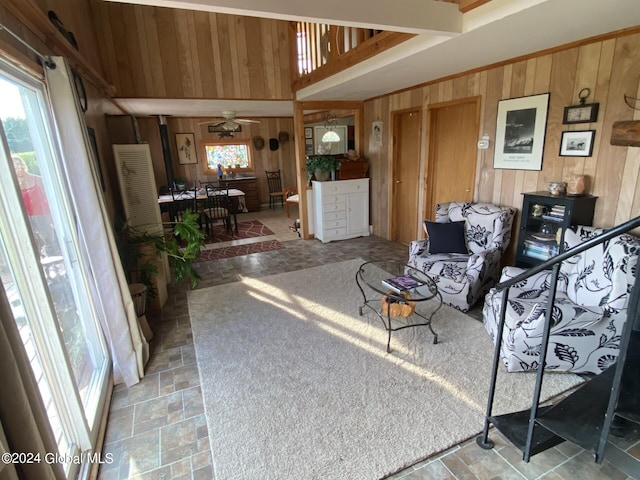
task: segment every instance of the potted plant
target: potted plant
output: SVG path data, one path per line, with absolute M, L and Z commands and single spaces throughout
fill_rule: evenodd
M 306 163 L 306 167 L 308 178 L 313 174 L 317 181 L 324 181 L 329 180 L 331 173 L 340 169 L 341 163 L 335 156 L 327 155 L 317 155 L 313 156 L 308 156 Z
M 187 186 L 187 180 L 181 177 L 177 176 L 178 177 L 174 177 L 174 183 L 177 190 L 181 191 L 186 190 Z
M 179 283 L 188 280 L 194 289 L 197 285 L 200 277 L 194 269 L 192 263 L 198 257 L 205 242 L 205 235 L 201 230 L 198 223 L 199 214 L 186 209 L 181 221 L 163 222 L 163 226 L 168 227 L 164 233 L 155 234 L 146 232 L 141 228 L 134 228 L 122 223 L 117 227 L 116 232 L 119 253 L 123 267 L 130 283 L 134 282 L 146 284 L 148 291 L 148 299 L 154 298 L 156 294 L 153 282 L 154 277 L 159 273 L 155 258 L 157 252 L 163 252 L 167 254 L 175 281 Z

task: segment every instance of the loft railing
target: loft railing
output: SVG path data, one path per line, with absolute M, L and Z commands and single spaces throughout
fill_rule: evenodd
M 294 73 L 293 90 L 295 91 L 307 85 L 332 75 L 367 58 L 369 58 L 414 36 L 410 34 L 344 26 L 336 26 L 307 22 L 293 22 L 293 34 L 292 43 L 294 51 L 293 67 Z
M 341 55 L 353 49 L 382 32 L 381 30 L 376 30 L 348 27 L 335 26 L 306 22 L 296 22 L 296 38 L 298 75 L 306 75 L 325 65 Z
M 541 391 L 551 328 L 552 311 L 557 289 L 560 267 L 563 261 L 615 237 L 640 226 L 640 216 L 615 227 L 543 262 L 506 281 L 496 284 L 495 289 L 503 292 L 498 330 L 495 341 L 494 360 L 483 433 L 476 439 L 479 446 L 486 449 L 493 447 L 493 443 L 488 437 L 497 378 L 501 347 L 510 287 L 544 270 L 552 269 L 545 315 L 545 322 L 541 340 L 540 359 L 534 391 L 534 397 L 528 419 L 514 415 L 514 423 L 511 427 L 512 437 L 509 439 L 523 450 L 523 460 L 528 462 L 533 451 L 537 448 L 542 451 L 544 442 L 540 435 L 534 438 L 534 431 L 538 416 Z M 600 432 L 600 438 L 596 450 L 596 462 L 602 463 L 608 435 L 618 399 L 619 389 L 615 386 L 619 385 L 625 363 L 626 352 L 633 330 L 640 328 L 640 272 L 636 272 L 636 276 L 629 303 L 628 314 L 620 341 L 620 353 L 617 360 L 613 377 L 610 397 L 607 405 L 606 412 L 602 412 L 603 424 L 596 426 L 596 432 Z M 636 461 L 630 468 L 639 469 Z M 620 455 L 610 446 L 616 455 Z

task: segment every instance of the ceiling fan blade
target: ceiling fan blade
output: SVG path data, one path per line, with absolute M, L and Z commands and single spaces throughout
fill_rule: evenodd
M 227 120 L 217 118 L 212 120 L 202 122 L 198 122 L 197 125 L 219 125 L 225 122 Z
M 241 124 L 260 123 L 260 121 L 248 119 L 239 119 L 235 118 L 234 121 Z

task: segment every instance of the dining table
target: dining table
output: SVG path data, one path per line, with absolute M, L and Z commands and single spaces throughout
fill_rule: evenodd
M 206 189 L 203 188 L 196 191 L 192 189 L 175 192 L 172 194 L 162 194 L 158 196 L 158 202 L 162 211 L 167 210 L 171 215 L 171 210 L 170 206 L 174 201 L 193 200 L 195 195 L 196 202 L 204 202 L 208 199 Z M 228 189 L 226 191 L 233 208 L 231 213 L 234 219 L 234 223 L 236 234 L 238 231 L 237 212 L 248 212 L 246 205 L 245 194 L 242 190 L 236 189 Z M 224 190 L 214 193 L 222 195 Z

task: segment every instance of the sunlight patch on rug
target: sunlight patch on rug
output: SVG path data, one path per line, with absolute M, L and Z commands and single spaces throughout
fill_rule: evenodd
M 215 478 L 249 478 L 272 479 L 293 478 L 378 479 L 401 470 L 472 437 L 482 430 L 492 364 L 493 345 L 481 322 L 447 306 L 435 313 L 433 326 L 440 339 L 435 346 L 428 328 L 418 327 L 392 333 L 392 354 L 386 353 L 386 333 L 379 318 L 367 308 L 363 317 L 357 313 L 363 300 L 353 277 L 362 259 L 258 278 L 247 278 L 242 281 L 188 292 L 189 311 L 211 446 Z M 509 374 L 501 367 L 493 413 L 529 409 L 535 382 L 535 374 Z M 543 387 L 543 397 L 548 398 L 582 382 L 577 375 L 547 373 Z

